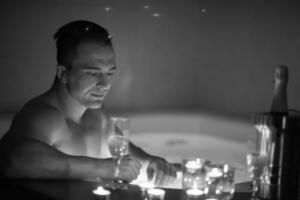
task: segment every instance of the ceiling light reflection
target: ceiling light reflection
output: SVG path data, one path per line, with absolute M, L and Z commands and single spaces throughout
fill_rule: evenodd
M 107 6 L 109 7 L 105 7 L 105 11 L 107 11 L 108 12 L 112 10 L 111 7 Z
M 155 17 L 160 17 L 162 15 L 159 13 L 152 13 L 152 16 Z
M 143 8 L 146 9 L 150 9 L 150 5 L 144 5 Z

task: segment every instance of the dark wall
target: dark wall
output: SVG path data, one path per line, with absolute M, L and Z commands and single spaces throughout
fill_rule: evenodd
M 246 1 L 188 0 L 56 0 L 29 0 L 25 1 L 17 0 L 5 1 L 0 2 L 0 23 L 1 27 L 0 38 L 0 89 L 1 93 L 0 104 L 0 111 L 17 110 L 29 99 L 39 94 L 51 86 L 55 73 L 55 48 L 52 36 L 58 27 L 72 20 L 82 19 L 91 20 L 104 26 L 111 32 L 117 55 L 118 72 L 115 77 L 112 89 L 106 100 L 106 106 L 113 108 L 136 109 L 154 109 L 168 107 L 197 107 L 205 110 L 241 116 L 250 116 L 253 112 L 267 110 L 271 102 L 272 92 L 272 80 L 274 68 L 282 63 L 290 67 L 289 98 L 289 106 L 300 110 L 300 67 L 300 7 L 297 3 L 286 1 L 274 1 L 250 0 Z M 109 11 L 104 10 L 109 7 Z

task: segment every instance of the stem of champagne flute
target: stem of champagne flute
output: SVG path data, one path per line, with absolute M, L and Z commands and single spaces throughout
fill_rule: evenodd
M 114 160 L 115 173 L 114 175 L 115 179 L 114 177 L 112 188 L 115 189 L 119 189 L 126 190 L 128 187 L 128 182 L 125 181 L 118 178 L 120 171 L 119 166 L 121 163 L 121 159 L 122 161 L 123 156 L 119 157 L 115 157 Z
M 117 157 L 113 157 L 113 161 L 114 171 L 114 179 L 117 179 L 119 175 L 120 171 L 119 170 L 119 166 L 121 162 L 121 160 Z
M 258 200 L 258 183 L 259 183 L 257 178 L 254 178 L 252 184 L 252 191 L 251 200 Z
M 121 157 L 117 157 L 116 159 L 115 172 L 115 177 L 117 180 L 120 172 L 120 171 L 119 167 L 121 163 L 121 159 L 123 159 Z

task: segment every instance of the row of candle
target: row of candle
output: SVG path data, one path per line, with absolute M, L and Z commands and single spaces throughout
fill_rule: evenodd
M 234 189 L 234 173 L 235 169 L 227 164 L 214 163 L 210 161 L 204 159 L 198 158 L 193 158 L 191 159 L 187 159 L 183 160 L 182 188 L 186 191 L 188 197 L 194 197 L 203 195 L 206 199 L 208 197 L 221 198 L 226 197 L 226 199 L 230 199 L 233 197 Z
M 163 189 L 157 188 L 151 188 L 145 189 L 144 187 L 144 191 L 146 191 L 146 194 L 143 195 L 147 195 L 148 199 L 163 200 L 165 196 L 165 192 Z M 110 190 L 105 189 L 101 186 L 100 186 L 96 188 L 98 189 L 93 190 L 93 193 L 99 197 L 99 199 L 104 200 L 109 200 L 110 198 L 111 193 Z M 186 193 L 189 198 L 191 197 L 192 198 L 198 197 L 204 194 L 204 193 L 202 190 L 194 188 L 195 189 L 190 189 L 186 190 Z
M 192 199 L 203 195 L 208 196 L 212 195 L 215 196 L 226 194 L 224 195 L 232 195 L 234 191 L 234 186 L 233 182 L 234 174 L 234 170 L 226 164 L 221 165 L 211 163 L 203 159 L 197 158 L 195 159 L 188 159 L 183 162 L 182 188 L 186 192 L 188 199 Z M 144 183 L 139 185 L 141 188 L 143 196 L 149 199 L 156 199 L 163 200 L 166 192 L 162 189 L 156 188 L 153 184 L 149 183 Z M 99 186 L 96 190 L 92 191 L 97 195 L 101 197 L 101 200 L 109 200 L 110 192 L 109 190 L 105 190 L 103 187 Z
M 147 187 L 141 187 L 143 192 L 146 191 L 146 196 L 147 194 L 148 199 L 163 200 L 165 195 L 165 191 L 163 189 L 155 188 L 154 187 L 154 186 L 150 188 L 150 185 L 145 186 Z M 93 190 L 93 193 L 99 197 L 99 200 L 110 200 L 110 198 L 111 192 L 109 190 L 105 189 L 101 186 L 98 186 L 97 189 Z M 144 193 L 143 195 L 145 195 Z

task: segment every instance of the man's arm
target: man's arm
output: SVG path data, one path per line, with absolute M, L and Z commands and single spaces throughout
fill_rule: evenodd
M 143 150 L 141 148 L 130 142 L 129 147 L 130 154 L 137 158 L 142 164 L 142 165 L 146 167 L 146 171 L 148 180 L 153 180 L 155 185 L 163 186 L 173 182 L 176 178 L 176 170 L 175 166 L 170 163 L 163 158 L 157 156 L 151 155 Z
M 19 178 L 45 178 L 68 179 L 76 179 L 95 178 L 112 179 L 114 174 L 112 159 L 98 159 L 89 157 L 68 155 L 56 149 L 54 146 L 57 135 L 61 130 L 61 118 L 57 111 L 46 109 L 46 115 L 43 115 L 43 111 L 39 110 L 38 116 L 34 111 L 30 111 L 30 116 L 26 113 L 21 113 L 13 122 L 12 127 L 0 142 L 0 169 L 6 177 Z M 139 166 L 136 161 L 129 157 L 127 157 L 122 163 L 123 170 L 119 177 L 124 180 L 130 181 L 136 178 L 138 174 Z
M 130 154 L 137 158 L 143 165 L 148 165 L 149 163 L 149 162 L 153 156 L 146 152 L 142 149 L 131 142 L 129 144 L 129 150 Z
M 108 179 L 112 177 L 113 171 L 111 171 L 112 167 L 112 162 L 93 158 L 67 155 L 47 144 L 30 138 L 24 138 L 20 139 L 14 138 L 10 138 L 10 136 L 5 136 L 1 142 L 1 165 L 5 176 L 12 178 L 46 178 L 69 179 L 74 179 L 93 178 L 100 177 Z

